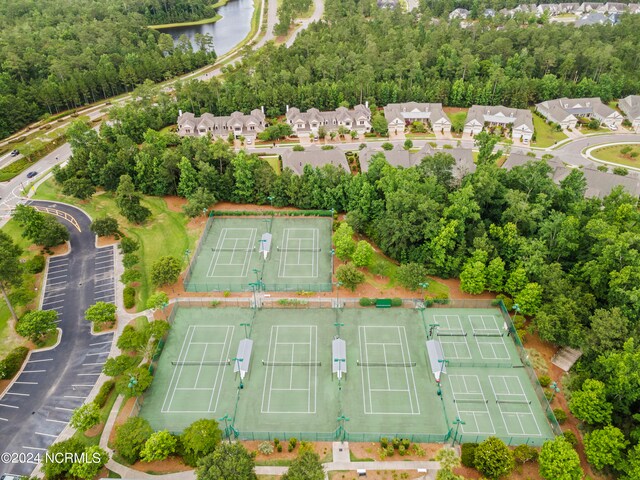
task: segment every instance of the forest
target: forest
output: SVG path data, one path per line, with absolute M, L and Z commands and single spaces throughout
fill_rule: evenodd
M 74 155 L 66 167 L 55 170 L 55 177 L 67 194 L 90 198 L 97 187 L 114 191 L 121 181 L 132 182 L 137 191 L 148 195 L 178 194 L 190 200 L 186 212 L 195 215 L 216 201 L 268 204 L 270 195 L 274 206 L 293 206 L 306 209 L 334 209 L 347 213 L 346 220 L 354 229 L 375 241 L 385 253 L 402 263 L 418 263 L 432 275 L 461 278 L 470 289 L 494 291 L 518 302 L 521 313 L 532 319 L 529 328 L 547 342 L 581 348 L 584 353 L 565 386 L 571 411 L 594 436 L 618 438 L 616 453 L 598 467 L 636 479 L 640 473 L 640 415 L 635 414 L 640 406 L 639 340 L 640 306 L 637 301 L 640 281 L 640 215 L 635 198 L 618 189 L 604 199 L 584 199 L 586 181 L 578 168 L 557 185 L 550 178 L 551 169 L 544 159 L 505 171 L 495 164 L 502 152 L 493 153 L 497 138 L 480 134 L 477 171 L 458 182 L 451 174 L 454 160 L 445 151 L 424 159 L 416 168 L 392 168 L 381 155 L 373 156 L 366 174 L 353 175 L 330 165 L 316 169 L 306 166 L 301 177 L 286 169 L 278 176 L 266 162 L 243 151 L 237 153 L 223 140 L 212 142 L 207 138 L 182 137 L 157 130 L 174 119 L 176 105 L 163 95 L 154 97 L 142 90 L 139 102 L 114 109 L 113 125 L 103 125 L 99 133 L 78 122 L 69 133 Z M 138 221 L 153 222 L 144 215 Z
M 466 29 L 442 20 L 432 23 L 430 13 L 404 14 L 396 10 L 379 9 L 369 0 L 326 0 L 325 22 L 314 24 L 300 34 L 291 48 L 269 46 L 246 57 L 244 62 L 225 76 L 224 82 L 213 80 L 205 84 L 186 83 L 177 93 L 182 110 L 226 115 L 235 110 L 247 111 L 264 105 L 268 116 L 282 115 L 288 105 L 305 110 L 312 107 L 322 110 L 335 109 L 342 101 L 352 105 L 366 102 L 381 106 L 395 101 L 440 102 L 445 105 L 466 107 L 475 104 L 502 104 L 523 109 L 536 102 L 562 96 L 574 97 L 599 96 L 605 101 L 640 92 L 640 37 L 636 34 L 640 27 L 640 15 L 623 16 L 619 25 L 582 28 L 559 24 L 531 25 L 510 18 L 500 30 L 493 19 L 483 19 Z
M 212 0 L 140 0 L 136 1 L 106 0 L 13 0 L 0 3 L 0 115 L 0 137 L 5 137 L 45 115 L 77 107 L 125 92 L 148 79 L 158 82 L 195 69 L 212 61 L 216 56 L 210 48 L 194 53 L 187 39 L 182 39 L 175 47 L 172 37 L 145 27 L 150 24 L 213 17 Z

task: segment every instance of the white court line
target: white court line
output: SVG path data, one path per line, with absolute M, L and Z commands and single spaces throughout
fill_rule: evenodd
M 367 385 L 369 394 L 369 399 L 370 409 L 369 413 L 374 413 L 373 410 L 372 402 L 371 387 L 371 381 L 370 370 L 371 369 L 367 368 L 367 373 L 368 381 Z M 368 346 L 368 344 L 366 336 L 366 326 L 363 326 L 363 332 L 365 351 L 366 362 L 369 363 L 368 350 L 367 344 Z
M 18 409 L 19 407 L 20 406 L 16 406 L 5 404 L 0 403 L 0 407 L 4 407 Z
M 52 434 L 37 432 L 36 430 L 35 434 L 38 435 L 49 437 L 56 438 L 59 436 L 57 435 Z
M 215 382 L 212 388 L 212 396 L 209 405 L 208 412 L 216 412 L 219 401 L 222 389 L 222 384 L 226 370 L 222 367 L 218 365 Z M 223 348 L 221 352 L 220 361 L 224 359 L 229 357 L 231 347 L 231 343 L 235 329 L 235 326 L 227 326 L 227 331 L 225 335 L 225 344 L 227 343 L 226 356 Z M 218 388 L 218 393 L 213 411 L 211 409 L 211 402 L 215 393 L 215 388 Z M 218 387 L 218 376 L 221 369 L 222 369 L 222 376 L 220 380 L 220 387 Z M 228 344 L 227 339 L 229 334 L 229 330 L 231 330 L 231 335 Z
M 411 380 L 413 384 L 413 389 L 415 394 L 415 398 L 416 402 L 417 412 L 415 410 L 413 404 L 413 398 L 411 394 L 409 394 L 411 409 L 412 414 L 420 414 L 420 406 L 419 402 L 418 395 L 413 368 L 404 366 L 404 367 L 407 384 L 410 390 L 409 373 L 410 371 L 411 375 Z M 406 334 L 406 330 L 404 326 L 397 326 L 398 330 L 398 334 L 401 341 L 402 339 L 401 330 L 404 334 L 404 345 L 401 345 L 401 349 L 403 362 L 405 362 L 405 344 L 407 348 L 408 363 L 411 363 L 411 356 L 410 351 L 408 345 L 408 339 Z
M 37 382 L 29 382 L 19 381 L 15 381 L 14 384 L 23 384 L 36 385 L 39 383 Z
M 271 367 L 271 377 L 270 381 L 269 392 L 268 403 L 267 412 L 268 412 L 272 411 L 270 406 L 273 381 L 273 379 L 275 372 L 275 367 Z M 281 327 L 277 326 L 276 327 L 276 334 L 274 346 L 274 351 L 273 360 L 272 360 L 275 364 L 275 361 L 277 349 L 279 329 Z
M 166 394 L 161 411 L 167 413 L 165 412 L 171 411 L 170 408 L 175 394 L 175 390 L 171 391 L 171 387 L 174 386 L 174 387 L 178 384 L 184 365 L 180 365 L 180 368 L 175 368 L 172 375 L 169 388 Z M 188 346 L 187 351 L 183 354 L 185 348 L 191 340 L 193 336 L 195 330 L 194 326 L 190 325 L 184 337 L 183 344 L 178 357 L 178 361 L 184 361 L 185 356 L 188 351 Z M 175 385 L 174 382 L 178 370 L 180 370 L 180 374 L 175 381 Z M 167 407 L 167 401 L 171 392 L 172 394 Z
M 261 408 L 261 413 L 267 413 L 268 413 L 268 410 L 265 412 L 264 406 L 265 402 L 265 395 L 267 390 L 266 385 L 267 387 L 267 380 L 269 376 L 270 371 L 268 366 L 267 366 L 263 389 Z M 270 329 L 270 334 L 268 351 L 267 356 L 267 362 L 271 361 L 271 350 L 274 327 L 273 324 Z

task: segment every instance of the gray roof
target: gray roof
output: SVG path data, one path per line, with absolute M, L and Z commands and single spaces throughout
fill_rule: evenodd
M 444 112 L 441 103 L 428 103 L 407 102 L 403 103 L 392 103 L 385 106 L 384 111 L 385 118 L 389 124 L 398 118 L 404 121 L 408 119 L 422 119 L 429 120 L 431 124 L 435 123 L 441 120 L 445 120 L 450 123 L 448 116 Z
M 611 23 L 611 20 L 605 15 L 601 13 L 597 12 L 592 12 L 585 15 L 580 18 L 574 23 L 575 27 L 587 26 L 594 25 L 599 25 L 607 23 Z
M 248 115 L 237 111 L 228 116 L 214 116 L 209 113 L 205 113 L 200 117 L 196 117 L 192 112 L 186 112 L 180 115 L 177 120 L 178 128 L 178 132 L 181 134 L 185 127 L 191 127 L 193 133 L 197 130 L 203 129 L 219 135 L 223 135 L 229 132 L 235 125 L 240 127 L 247 132 L 252 125 L 254 128 L 254 133 L 258 133 L 264 130 L 266 125 L 264 113 L 259 109 L 255 109 Z
M 613 189 L 618 186 L 623 186 L 627 192 L 637 197 L 640 196 L 640 180 L 634 175 L 623 176 L 601 171 L 590 167 L 579 168 L 584 174 L 587 186 L 585 193 L 585 197 L 590 198 L 603 198 L 610 194 Z M 560 161 L 554 158 L 546 162 L 553 170 L 550 176 L 556 184 L 567 177 L 575 167 L 570 167 L 566 166 Z M 517 166 L 525 165 L 530 162 L 540 161 L 540 160 L 521 153 L 512 153 L 505 162 L 502 167 L 509 170 Z
M 418 164 L 426 156 L 433 155 L 435 152 L 433 148 L 427 144 L 415 153 L 404 149 L 402 145 L 398 144 L 391 150 L 387 151 L 379 147 L 373 148 L 368 146 L 359 152 L 360 167 L 362 172 L 367 172 L 370 161 L 372 156 L 378 153 L 382 153 L 385 157 L 387 161 L 391 166 L 398 167 L 409 168 Z
M 500 105 L 496 106 L 487 106 L 473 105 L 469 110 L 466 121 L 467 124 L 474 120 L 478 121 L 482 125 L 486 122 L 490 122 L 506 124 L 513 124 L 514 129 L 525 124 L 533 133 L 533 120 L 531 111 L 526 109 L 518 109 L 505 107 Z
M 288 109 L 286 113 L 287 121 L 291 124 L 296 123 L 301 121 L 305 123 L 305 127 L 297 131 L 302 131 L 311 130 L 311 122 L 316 122 L 320 125 L 331 127 L 335 125 L 344 123 L 349 119 L 354 127 L 358 119 L 365 118 L 368 122 L 371 118 L 371 112 L 369 108 L 364 105 L 360 104 L 351 109 L 343 107 L 339 107 L 335 110 L 331 111 L 320 111 L 315 108 L 309 108 L 306 112 L 302 112 L 297 108 L 293 107 Z
M 451 150 L 444 150 L 444 153 L 450 153 L 456 161 L 452 171 L 453 177 L 460 180 L 469 173 L 473 173 L 476 169 L 476 165 L 473 158 L 473 154 L 472 150 L 459 147 Z
M 640 119 L 640 95 L 629 95 L 619 101 L 618 106 L 625 114 L 630 120 Z
M 302 174 L 305 165 L 310 165 L 313 167 L 321 167 L 330 164 L 338 167 L 342 167 L 345 171 L 350 172 L 349 166 L 343 151 L 339 149 L 323 150 L 317 146 L 312 146 L 303 151 L 297 151 L 289 150 L 282 154 L 283 168 L 289 167 L 297 174 Z

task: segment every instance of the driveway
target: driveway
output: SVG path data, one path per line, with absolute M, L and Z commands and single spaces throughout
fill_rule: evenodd
M 30 206 L 53 207 L 75 218 L 81 232 L 67 220 L 57 218 L 70 232 L 71 251 L 67 254 L 50 258 L 47 265 L 46 280 L 42 295 L 42 309 L 55 310 L 59 313 L 58 327 L 63 330 L 60 342 L 54 349 L 32 353 L 22 372 L 0 399 L 0 451 L 26 455 L 28 462 L 0 465 L 0 473 L 29 475 L 38 463 L 39 458 L 56 439 L 68 423 L 73 410 L 83 404 L 93 388 L 108 357 L 113 337 L 112 333 L 92 335 L 89 322 L 84 319 L 83 312 L 97 300 L 114 303 L 115 297 L 114 258 L 114 246 L 95 248 L 95 235 L 89 229 L 91 220 L 85 213 L 74 207 L 42 201 L 29 201 Z

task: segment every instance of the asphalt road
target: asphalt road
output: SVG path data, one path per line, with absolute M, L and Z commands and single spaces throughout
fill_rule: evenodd
M 113 338 L 113 333 L 92 336 L 89 323 L 84 318 L 83 312 L 97 300 L 114 303 L 115 297 L 114 258 L 113 246 L 97 249 L 95 245 L 95 235 L 88 229 L 91 221 L 85 213 L 74 207 L 57 204 L 56 208 L 74 217 L 81 228 L 81 233 L 67 221 L 57 217 L 70 231 L 71 251 L 68 255 L 52 257 L 48 262 L 46 280 L 42 300 L 42 310 L 56 310 L 59 314 L 59 326 L 62 330 L 61 342 L 53 349 L 32 354 L 22 373 L 0 399 L 0 451 L 25 455 L 30 462 L 7 463 L 0 464 L 0 473 L 9 473 L 29 475 L 38 463 L 38 455 L 42 455 L 66 426 L 74 409 L 83 404 L 94 385 L 108 356 Z M 31 201 L 31 205 L 52 207 L 53 202 Z

